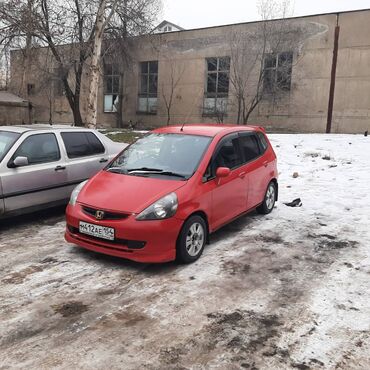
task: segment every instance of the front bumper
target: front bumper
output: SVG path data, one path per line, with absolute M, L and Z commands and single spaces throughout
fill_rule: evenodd
M 83 212 L 80 205 L 76 204 L 75 206 L 67 205 L 66 218 L 67 225 L 65 235 L 66 241 L 86 249 L 105 254 L 132 260 L 138 262 L 155 263 L 159 263 L 171 261 L 176 258 L 176 242 L 183 223 L 183 221 L 173 217 L 165 220 L 151 221 L 137 221 L 134 215 L 129 215 L 127 218 L 119 220 L 105 220 L 99 221 L 94 217 Z M 79 233 L 79 220 L 97 225 L 111 227 L 115 228 L 115 236 L 116 240 L 113 242 Z

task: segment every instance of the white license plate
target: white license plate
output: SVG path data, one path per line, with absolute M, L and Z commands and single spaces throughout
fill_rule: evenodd
M 79 224 L 79 229 L 80 233 L 86 234 L 92 236 L 104 239 L 113 241 L 115 238 L 115 233 L 114 228 L 106 227 L 92 224 L 80 221 Z

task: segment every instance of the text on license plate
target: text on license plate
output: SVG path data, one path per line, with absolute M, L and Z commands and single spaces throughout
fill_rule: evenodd
M 79 224 L 79 229 L 80 233 L 81 233 L 108 240 L 113 240 L 115 239 L 115 235 L 114 228 L 106 227 L 92 224 L 80 221 Z

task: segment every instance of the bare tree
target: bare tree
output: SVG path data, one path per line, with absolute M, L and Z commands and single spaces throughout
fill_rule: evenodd
M 171 115 L 174 101 L 177 97 L 178 86 L 184 74 L 185 70 L 185 65 L 179 61 L 168 60 L 165 67 L 170 67 L 167 69 L 168 77 L 168 81 L 163 82 L 161 87 L 162 97 L 165 104 L 167 119 L 166 125 L 169 125 L 171 121 Z
M 89 66 L 91 95 L 88 106 L 87 123 L 92 126 L 96 126 L 96 105 L 100 59 L 103 38 L 110 38 L 112 34 L 128 37 L 152 28 L 152 20 L 156 16 L 160 0 L 49 0 L 5 0 L 0 9 L 0 24 L 5 30 L 0 40 L 0 45 L 18 45 L 24 49 L 29 42 L 33 46 L 47 46 L 52 52 L 55 64 L 58 68 L 65 92 L 65 96 L 73 113 L 74 123 L 78 125 L 84 125 L 81 109 L 81 92 L 84 73 L 87 65 Z
M 286 0 L 281 2 L 273 0 L 261 0 L 257 6 L 263 22 L 256 23 L 249 31 L 239 30 L 232 32 L 229 40 L 232 63 L 231 64 L 230 79 L 237 111 L 237 124 L 246 124 L 251 114 L 266 95 L 274 96 L 286 88 L 290 78 L 292 59 L 291 49 L 295 46 L 295 40 L 292 40 L 292 30 L 286 17 L 290 8 L 290 2 Z M 268 62 L 273 60 L 280 65 L 269 66 Z M 282 56 L 279 60 L 280 52 Z
M 97 107 L 98 93 L 99 79 L 100 75 L 99 70 L 103 38 L 104 31 L 116 10 L 118 0 L 111 1 L 105 0 L 101 0 L 98 7 L 95 25 L 94 28 L 94 36 L 92 46 L 92 51 L 91 60 L 89 68 L 90 88 L 89 87 L 88 104 L 86 123 L 87 127 L 92 128 L 96 128 L 97 122 Z

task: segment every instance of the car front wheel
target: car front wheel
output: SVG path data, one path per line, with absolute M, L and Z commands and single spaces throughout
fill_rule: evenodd
M 183 263 L 190 263 L 195 261 L 202 255 L 207 238 L 207 227 L 205 222 L 203 218 L 199 216 L 195 215 L 189 218 L 184 224 L 179 236 L 177 244 L 177 258 L 178 262 Z
M 257 206 L 257 211 L 261 214 L 269 214 L 273 209 L 275 204 L 277 192 L 277 187 L 275 183 L 274 182 L 270 182 L 266 191 L 264 199 L 262 204 L 258 207 Z

